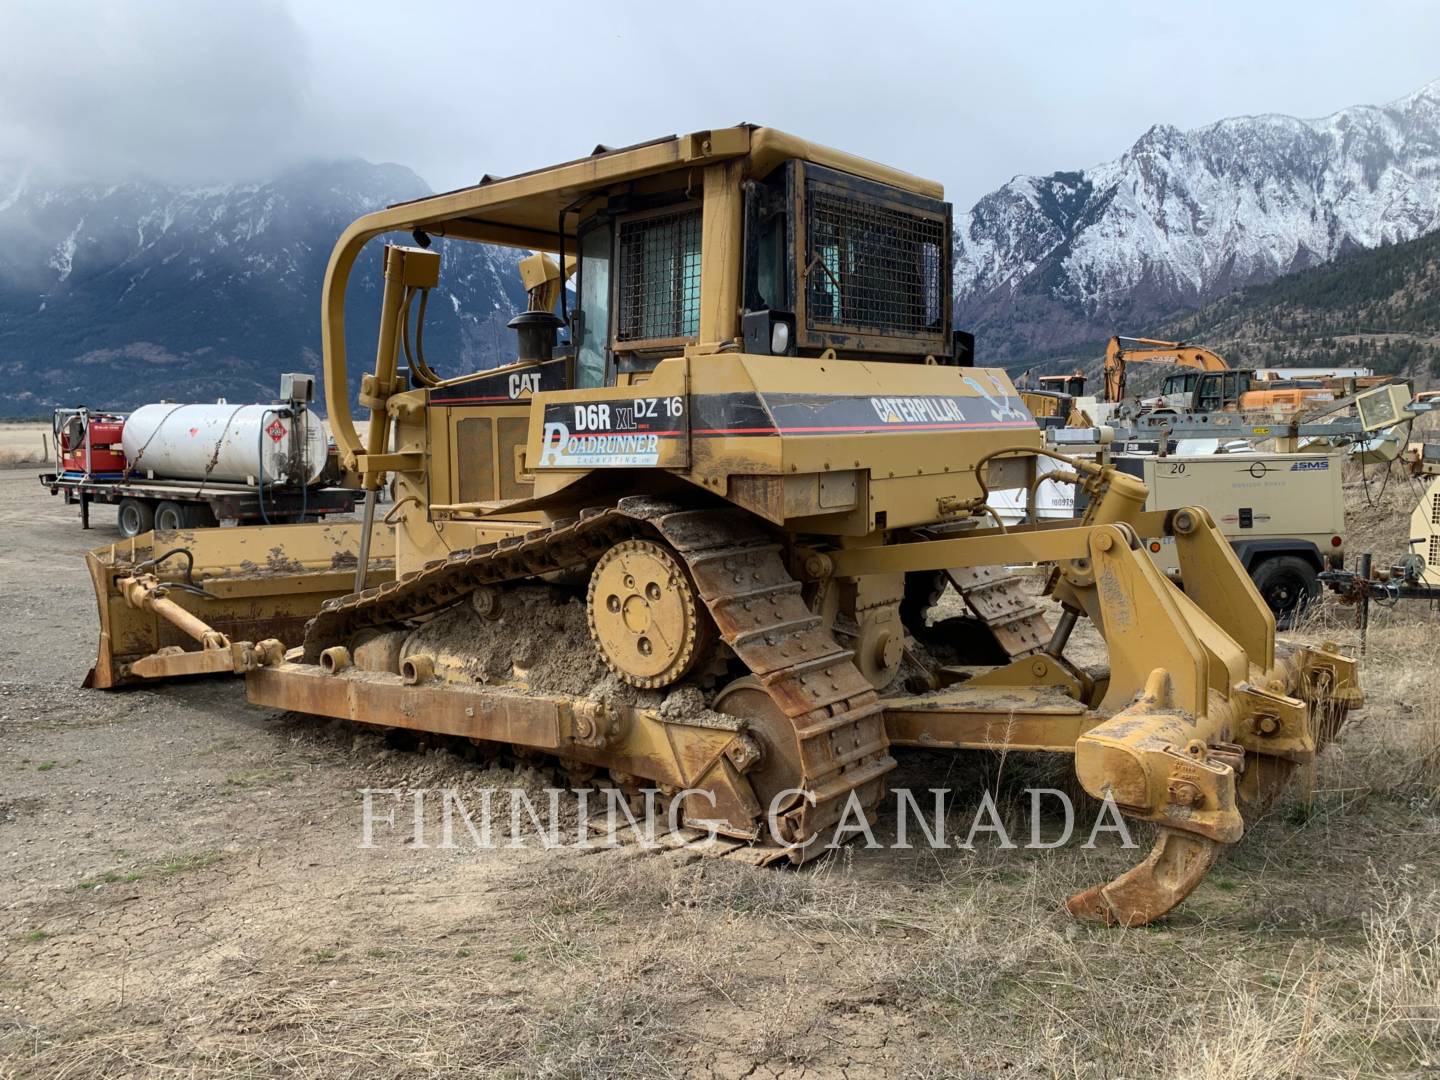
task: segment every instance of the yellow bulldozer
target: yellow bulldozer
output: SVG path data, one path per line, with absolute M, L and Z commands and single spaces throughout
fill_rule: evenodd
M 876 812 L 898 747 L 1068 754 L 1086 791 L 1159 828 L 1153 851 L 1121 877 L 1070 898 L 1076 916 L 1131 926 L 1170 911 L 1360 700 L 1354 662 L 1331 648 L 1277 648 L 1273 617 L 1203 507 L 1146 513 L 1144 485 L 1113 468 L 1050 452 L 1006 373 L 978 367 L 951 319 L 951 209 L 939 184 L 763 127 L 740 126 L 665 138 L 391 207 L 358 219 L 339 237 L 323 285 L 324 392 L 338 452 L 369 494 L 363 522 L 147 533 L 90 555 L 102 630 L 91 686 L 209 672 L 244 673 L 249 700 L 279 709 L 455 736 L 552 756 L 579 781 L 600 774 L 627 792 L 657 789 L 682 818 L 763 862 L 802 862 L 820 852 L 848 809 Z M 440 378 L 410 329 L 442 277 L 437 238 L 526 248 L 532 310 L 516 317 L 517 360 L 499 368 Z M 348 282 L 367 241 L 407 233 L 421 246 L 387 245 L 376 361 L 357 394 L 370 419 L 363 437 L 352 418 L 345 313 Z M 993 489 L 1035 489 L 1042 455 L 1086 493 L 1084 518 L 1005 527 L 987 502 Z M 1108 668 L 1079 666 L 1065 652 L 1082 619 L 1105 639 Z M 1176 547 L 1183 589 L 1155 567 L 1144 543 L 1168 536 Z M 1000 568 L 1023 562 L 1052 567 L 1042 595 L 1029 594 Z M 956 589 L 969 615 L 932 622 L 926 614 L 946 587 Z M 389 482 L 394 498 L 382 518 L 375 495 Z

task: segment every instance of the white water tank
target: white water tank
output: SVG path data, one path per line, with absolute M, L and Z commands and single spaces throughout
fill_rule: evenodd
M 144 405 L 127 415 L 121 437 L 128 467 L 135 477 L 198 480 L 210 479 L 217 482 L 312 485 L 318 480 L 326 464 L 328 436 L 324 421 L 309 411 L 274 405 L 180 404 Z M 297 454 L 301 465 L 291 477 L 292 454 Z

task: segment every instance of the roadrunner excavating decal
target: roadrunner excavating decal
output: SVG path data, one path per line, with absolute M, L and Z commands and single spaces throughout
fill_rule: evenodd
M 543 432 L 541 465 L 550 468 L 581 468 L 660 465 L 661 438 L 683 434 L 686 419 L 685 398 L 678 396 L 642 397 L 606 402 L 569 403 L 546 406 Z
M 998 421 L 1022 420 L 1031 423 L 1031 418 L 1024 408 L 1020 399 L 1007 395 L 987 379 L 984 384 L 978 376 L 966 376 L 962 381 L 977 391 L 989 406 L 990 415 Z

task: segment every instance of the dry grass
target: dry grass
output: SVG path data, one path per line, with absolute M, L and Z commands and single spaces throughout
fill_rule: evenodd
M 25 464 L 44 464 L 50 460 L 48 451 L 54 448 L 50 444 L 50 425 L 46 423 L 24 423 L 0 423 L 0 467 L 10 467 Z
M 1005 1047 L 1005 1067 L 1015 1075 L 1060 1077 L 1157 1076 L 1236 1080 L 1307 1076 L 1386 1076 L 1438 1060 L 1437 933 L 1440 904 L 1433 894 L 1423 900 L 1381 891 L 1375 908 L 1364 915 L 1364 935 L 1341 943 L 1298 942 L 1283 949 L 1218 925 L 1190 927 L 1183 935 L 1149 931 L 1115 934 L 1076 930 L 1049 911 L 1004 904 L 1005 897 L 980 895 L 958 910 L 956 921 L 921 948 L 895 953 L 890 977 L 901 999 L 928 1005 L 937 1026 L 947 1024 L 973 1046 Z M 996 1063 L 990 1058 L 962 1055 L 947 1062 L 951 1068 L 982 1071 Z
M 1346 550 L 1352 560 L 1365 551 L 1374 554 L 1378 565 L 1387 565 L 1406 552 L 1411 513 L 1430 481 L 1411 477 L 1401 463 L 1393 462 L 1388 465 L 1362 467 L 1346 462 L 1343 483 L 1346 506 Z
M 1112 850 L 841 852 L 802 869 L 765 870 L 630 851 L 554 852 L 510 866 L 503 881 L 441 920 L 394 908 L 396 925 L 359 918 L 349 935 L 231 955 L 211 978 L 181 974 L 113 1009 L 57 1009 L 43 1023 L 0 1008 L 0 1075 L 47 1077 L 187 1076 L 531 1077 L 847 1075 L 1224 1080 L 1430 1076 L 1440 1065 L 1440 666 L 1435 659 L 1435 613 L 1423 604 L 1374 609 L 1363 673 L 1369 702 L 1319 761 L 1220 863 L 1192 898 L 1161 926 L 1118 932 L 1075 923 L 1060 910 L 1060 898 L 1135 861 L 1139 854 Z M 947 819 L 962 834 L 982 790 L 993 791 L 1007 825 L 1024 840 L 1025 785 L 1063 786 L 1049 758 L 909 754 L 900 765 L 912 789 L 951 785 L 960 790 Z M 1414 495 L 1394 476 L 1381 494 L 1376 473 L 1348 476 L 1352 550 L 1401 551 Z M 1292 636 L 1355 648 L 1354 612 L 1327 598 Z M 25 962 L 66 939 L 63 919 L 44 922 L 45 937 L 12 943 Z
M 137 1006 L 60 1029 L 16 1026 L 0 1035 L 0 1051 L 22 1076 L 190 1076 L 542 1077 L 687 1076 L 717 1063 L 715 1048 L 774 1070 L 835 1067 L 864 1051 L 857 1075 L 1069 1077 L 1156 1076 L 1231 1080 L 1402 1075 L 1440 1060 L 1440 897 L 1414 866 L 1406 879 L 1379 872 L 1346 881 L 1351 918 L 1341 926 L 1296 932 L 1296 919 L 1268 922 L 1261 911 L 1292 891 L 1260 867 L 1223 865 L 1215 876 L 1240 888 L 1162 928 L 1119 932 L 1076 925 L 1056 907 L 1077 866 L 1064 855 L 1041 861 L 1013 880 L 994 875 L 946 887 L 867 879 L 860 861 L 842 855 L 798 871 L 764 871 L 708 861 L 679 867 L 665 856 L 610 852 L 534 864 L 506 884 L 523 918 L 508 922 L 509 908 L 481 910 L 442 946 L 393 937 L 384 949 L 343 942 L 305 956 L 237 957 L 202 993 L 187 985 Z M 1313 831 L 1277 820 L 1255 842 L 1281 846 Z

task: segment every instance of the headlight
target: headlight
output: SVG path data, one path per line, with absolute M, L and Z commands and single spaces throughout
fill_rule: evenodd
M 789 349 L 789 324 L 783 321 L 777 321 L 772 325 L 771 334 L 771 355 L 784 355 Z
M 746 352 L 759 355 L 788 355 L 794 349 L 794 315 L 788 312 L 759 309 L 742 313 L 741 324 L 743 343 Z

